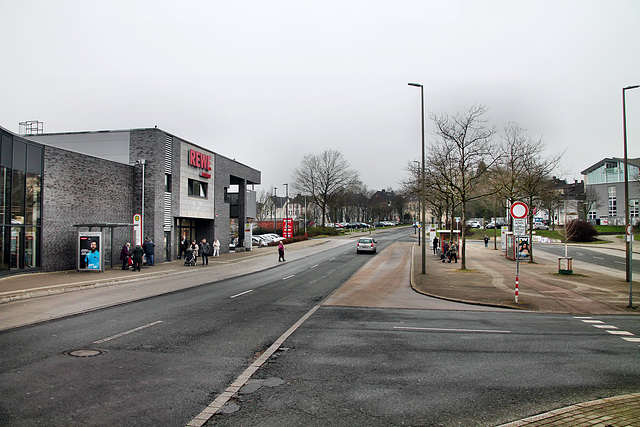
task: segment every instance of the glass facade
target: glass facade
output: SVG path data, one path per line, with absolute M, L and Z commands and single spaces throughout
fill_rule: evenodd
M 43 164 L 43 150 L 41 146 L 0 130 L 0 272 L 14 270 L 37 268 L 41 266 L 42 186 Z
M 608 189 L 608 216 L 611 217 L 616 217 L 617 215 L 617 208 L 616 187 L 614 186 L 609 186 Z

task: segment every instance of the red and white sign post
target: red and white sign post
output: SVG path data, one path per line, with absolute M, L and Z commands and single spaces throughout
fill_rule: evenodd
M 292 238 L 293 236 L 293 219 L 291 218 L 284 218 L 283 221 L 283 237 L 286 238 Z
M 518 303 L 519 283 L 519 263 L 520 255 L 517 247 L 518 237 L 522 237 L 526 232 L 526 221 L 529 211 L 528 207 L 524 202 L 515 201 L 510 208 L 510 213 L 514 220 L 514 242 L 516 245 L 516 269 L 515 292 L 515 302 Z

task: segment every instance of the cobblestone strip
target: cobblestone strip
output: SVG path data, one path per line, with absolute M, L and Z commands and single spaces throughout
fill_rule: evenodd
M 519 427 L 523 426 L 532 427 L 559 427 L 570 426 L 575 427 L 606 426 L 619 427 L 640 425 L 640 393 L 601 399 L 574 405 L 498 426 L 499 427 Z

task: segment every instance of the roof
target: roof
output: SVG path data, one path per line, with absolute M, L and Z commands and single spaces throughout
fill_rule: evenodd
M 604 163 L 609 162 L 624 162 L 624 158 L 613 157 L 611 158 L 605 158 L 586 169 L 581 172 L 582 175 L 586 175 L 601 167 Z M 627 160 L 629 164 L 636 165 L 634 166 L 640 167 L 640 158 L 628 158 Z

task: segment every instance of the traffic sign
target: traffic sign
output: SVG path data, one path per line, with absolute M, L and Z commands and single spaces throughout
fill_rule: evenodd
M 628 226 L 627 224 L 626 230 L 626 234 L 628 235 L 632 235 L 633 233 L 633 227 L 630 223 Z
M 526 219 L 524 218 L 514 218 L 513 223 L 513 230 L 514 236 L 518 237 L 522 237 L 527 235 L 526 230 Z
M 528 216 L 529 210 L 528 206 L 523 202 L 517 201 L 511 205 L 510 212 L 512 217 L 518 219 L 525 218 Z

